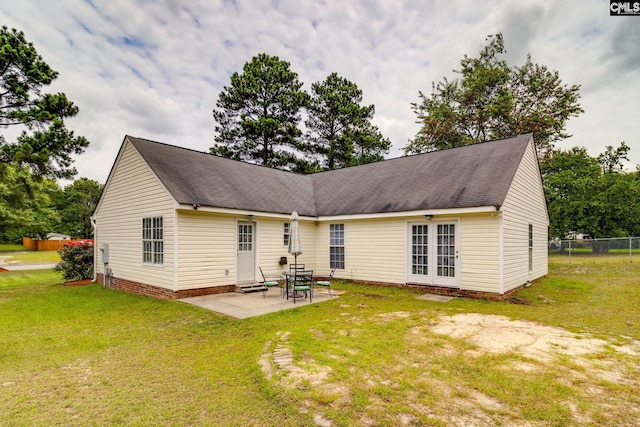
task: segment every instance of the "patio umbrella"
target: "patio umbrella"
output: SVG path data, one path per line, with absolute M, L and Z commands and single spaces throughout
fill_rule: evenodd
M 303 250 L 301 242 L 300 235 L 298 219 L 298 214 L 294 211 L 290 218 L 289 237 L 288 252 L 294 256 L 294 264 L 297 269 L 297 256 L 303 253 Z

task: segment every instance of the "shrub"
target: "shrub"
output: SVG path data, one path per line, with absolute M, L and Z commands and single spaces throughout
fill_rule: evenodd
M 89 279 L 93 277 L 93 270 L 94 252 L 93 241 L 89 240 L 72 241 L 57 251 L 62 259 L 54 268 L 55 271 L 60 272 L 65 280 L 70 281 Z

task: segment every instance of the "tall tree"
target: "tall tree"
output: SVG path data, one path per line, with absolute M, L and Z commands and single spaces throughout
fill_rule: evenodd
M 619 147 L 615 148 L 612 146 L 607 146 L 604 152 L 597 157 L 604 174 L 618 173 L 621 173 L 624 168 L 623 160 L 629 161 L 628 154 L 630 148 L 623 140 Z
M 391 143 L 388 139 L 383 137 L 376 126 L 371 123 L 375 110 L 373 105 L 360 105 L 362 101 L 362 92 L 356 84 L 332 72 L 324 81 L 313 83 L 311 89 L 311 97 L 308 108 L 308 117 L 305 123 L 307 130 L 307 140 L 310 144 L 309 151 L 312 155 L 317 156 L 322 169 L 333 169 L 383 160 L 384 154 L 388 153 Z
M 301 88 L 302 84 L 298 79 L 298 75 L 290 69 L 290 64 L 276 57 L 261 53 L 244 65 L 242 74 L 233 73 L 230 86 L 225 86 L 219 96 L 213 116 L 217 123 L 215 140 L 217 144 L 210 148 L 211 153 L 238 160 L 242 160 L 278 169 L 293 169 L 300 158 L 296 151 L 301 147 L 299 124 L 301 118 L 300 111 L 306 103 L 308 96 Z
M 52 207 L 52 199 L 59 190 L 55 182 L 47 178 L 41 179 L 35 178 L 27 167 L 17 167 L 6 163 L 3 168 L 3 172 L 0 176 L 0 241 L 20 241 L 21 237 L 44 237 L 47 233 L 55 231 L 60 222 L 58 212 Z
M 578 102 L 580 97 L 578 85 L 567 86 L 562 83 L 557 71 L 551 71 L 545 66 L 533 64 L 529 55 L 521 67 L 509 67 L 505 60 L 499 58 L 505 53 L 503 34 L 488 36 L 486 45 L 481 49 L 478 58 L 464 56 L 460 63 L 462 68 L 454 71 L 461 77 L 451 81 L 446 78 L 441 82 L 432 84 L 432 92 L 429 97 L 420 91 L 418 102 L 412 104 L 412 108 L 416 114 L 421 127 L 415 137 L 404 148 L 405 154 L 425 152 L 460 146 L 532 132 L 539 150 L 546 152 L 554 147 L 554 143 L 570 136 L 564 131 L 567 120 L 583 112 Z
M 14 142 L 9 142 L 0 134 L 0 163 L 27 166 L 38 176 L 45 176 L 51 178 L 71 178 L 76 172 L 71 154 L 81 154 L 89 144 L 85 137 L 77 136 L 66 128 L 64 119 L 77 115 L 78 109 L 63 93 L 51 94 L 42 92 L 43 87 L 52 83 L 59 74 L 49 67 L 38 53 L 32 43 L 27 41 L 23 32 L 3 26 L 0 31 L 0 126 L 22 126 L 26 127 Z
M 584 147 L 574 147 L 569 150 L 555 150 L 541 161 L 541 168 L 545 193 L 550 220 L 550 235 L 563 239 L 572 231 L 582 233 L 590 233 L 591 225 L 596 219 L 590 206 L 597 189 L 597 184 L 601 175 L 601 170 L 596 158 L 592 158 Z
M 604 153 L 596 157 L 589 156 L 585 148 L 575 147 L 569 150 L 554 150 L 540 162 L 550 219 L 550 234 L 555 237 L 564 238 L 572 231 L 598 238 L 621 237 L 640 233 L 640 172 L 626 173 L 622 171 L 621 158 L 612 161 L 612 154 L 617 153 L 626 155 L 628 148 L 623 142 L 617 150 L 609 146 Z M 604 247 L 596 245 L 594 251 Z
M 76 238 L 90 238 L 93 234 L 93 228 L 90 221 L 90 217 L 95 209 L 100 197 L 103 187 L 103 185 L 94 180 L 82 177 L 76 180 L 64 188 L 63 193 L 58 199 L 57 208 L 59 212 L 61 220 L 61 224 L 60 231 L 68 234 Z

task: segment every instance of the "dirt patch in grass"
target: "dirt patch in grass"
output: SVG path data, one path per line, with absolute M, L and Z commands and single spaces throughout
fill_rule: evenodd
M 352 331 L 344 324 L 331 335 L 314 328 L 309 330 L 312 339 L 341 353 L 341 357 L 326 357 L 326 367 L 306 353 L 296 358 L 289 348 L 289 340 L 296 338 L 287 332 L 279 332 L 272 343 L 268 342 L 260 362 L 267 378 L 274 378 L 278 387 L 302 393 L 304 399 L 299 411 L 313 414 L 317 424 L 323 426 L 340 425 L 340 415 L 350 411 L 349 420 L 359 419 L 360 425 L 438 425 L 467 426 L 516 425 L 522 426 L 570 423 L 574 425 L 619 425 L 620 420 L 640 418 L 639 400 L 630 391 L 640 387 L 640 342 L 623 337 L 610 341 L 528 321 L 512 320 L 503 316 L 465 313 L 439 317 L 399 311 L 359 318 Z M 339 345 L 341 340 L 353 343 L 365 338 L 362 325 L 370 323 L 380 325 L 404 324 L 404 347 L 390 355 L 386 364 L 376 360 L 374 366 L 358 364 L 359 354 Z M 348 374 L 339 372 L 348 366 Z
M 354 292 L 353 295 L 357 296 L 361 296 L 374 299 L 388 299 L 388 296 L 376 294 L 362 293 L 358 292 Z
M 516 296 L 512 296 L 507 299 L 506 298 L 506 302 L 513 304 L 529 305 L 533 305 L 531 301 L 524 297 Z
M 603 340 L 574 334 L 563 329 L 543 325 L 528 321 L 512 320 L 502 316 L 470 313 L 459 314 L 441 319 L 440 323 L 432 328 L 434 332 L 464 339 L 487 351 L 499 353 L 515 352 L 524 356 L 543 361 L 549 361 L 557 355 L 581 356 L 603 352 L 609 343 Z M 627 351 L 635 355 L 640 355 L 640 346 L 637 350 L 629 347 Z

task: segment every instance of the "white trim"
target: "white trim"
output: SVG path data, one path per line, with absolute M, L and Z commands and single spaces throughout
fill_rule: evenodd
M 346 239 L 347 231 L 346 233 L 347 228 L 344 222 L 337 222 L 333 223 L 330 223 L 328 229 L 329 236 L 328 237 L 329 244 L 328 247 L 329 262 L 328 269 L 335 268 L 331 266 L 331 225 L 342 225 L 343 242 L 341 246 L 343 250 L 342 256 L 343 254 L 343 268 L 334 267 L 338 270 L 345 271 L 347 270 L 346 255 L 347 251 L 346 250 L 346 245 L 347 237 Z M 339 246 L 332 246 L 335 247 L 341 247 Z
M 94 266 L 93 283 L 97 282 L 98 268 L 98 253 L 102 251 L 98 250 L 100 249 L 96 250 L 96 245 L 99 243 L 98 238 L 98 232 L 96 219 L 92 215 L 90 218 L 90 222 L 93 228 L 94 253 Z
M 405 278 L 406 283 L 415 283 L 434 286 L 438 286 L 454 288 L 461 288 L 461 262 L 460 251 L 462 247 L 461 240 L 462 231 L 461 228 L 462 221 L 459 217 L 446 219 L 436 220 L 409 220 L 405 222 Z M 455 230 L 454 240 L 455 244 L 455 275 L 452 279 L 450 276 L 438 276 L 437 265 L 437 256 L 437 225 L 444 225 L 455 224 Z M 424 276 L 424 280 L 419 280 L 411 274 L 413 263 L 413 243 L 411 239 L 414 225 L 428 225 L 428 238 L 427 242 L 428 250 L 427 264 L 428 268 L 428 274 Z
M 173 247 L 174 251 L 173 258 L 173 289 L 176 293 L 179 289 L 179 233 L 178 226 L 179 228 L 179 214 L 176 209 L 173 216 L 174 218 L 174 236 Z M 177 202 L 173 204 L 177 207 Z
M 499 294 L 502 295 L 504 294 L 504 230 L 503 211 L 498 212 L 499 220 Z
M 405 225 L 405 283 L 415 283 L 427 285 L 432 285 L 433 282 L 432 277 L 432 270 L 433 272 L 430 256 L 431 258 L 432 250 L 431 244 L 432 220 L 406 220 Z M 427 245 L 429 253 L 427 259 L 428 275 L 423 275 L 426 281 L 414 280 L 412 272 L 413 262 L 413 243 L 412 239 L 413 235 L 413 225 L 428 225 L 427 231 L 428 233 Z
M 313 216 L 301 216 L 298 218 L 302 221 L 307 220 L 321 222 L 330 222 L 367 219 L 395 218 L 420 216 L 429 215 L 433 216 L 448 215 L 454 215 L 495 212 L 499 209 L 495 206 L 485 206 L 458 208 L 437 209 L 380 213 L 327 216 L 311 217 Z M 247 210 L 226 208 L 199 206 L 198 210 L 203 212 L 245 216 L 252 215 L 255 217 L 259 217 L 289 219 L 291 214 L 282 214 Z M 193 206 L 188 204 L 180 204 L 177 209 L 189 210 L 194 210 Z
M 244 216 L 245 218 L 249 215 L 253 215 L 254 219 L 258 217 L 283 219 L 289 221 L 292 213 L 282 214 L 239 209 L 225 208 L 201 206 L 198 206 L 197 212 L 201 212 L 223 214 L 235 216 Z M 179 204 L 176 208 L 180 210 L 193 211 L 194 209 L 193 205 L 187 204 Z M 304 216 L 300 216 L 299 220 L 306 220 L 317 221 L 317 217 Z
M 166 235 L 165 231 L 166 227 L 165 215 L 156 215 L 152 214 L 148 215 L 144 214 L 139 217 L 140 230 L 143 233 L 141 233 L 139 242 L 141 243 L 141 253 L 140 266 L 148 266 L 156 268 L 165 268 L 165 256 L 166 252 L 165 247 Z M 144 219 L 150 219 L 152 227 L 151 230 L 153 236 L 153 220 L 158 218 L 162 219 L 162 263 L 157 263 L 153 262 L 145 262 L 144 259 L 145 252 L 144 247 Z M 155 245 L 156 239 L 152 238 L 153 239 L 146 239 L 152 243 L 152 250 L 151 254 L 153 259 L 155 252 Z
M 456 208 L 444 209 L 438 209 L 396 212 L 382 213 L 349 215 L 327 216 L 322 216 L 315 219 L 318 221 L 341 221 L 367 219 L 392 218 L 412 217 L 430 215 L 434 217 L 444 215 L 456 215 L 476 213 L 485 213 L 496 212 L 496 206 L 481 206 L 479 207 Z
M 449 287 L 454 288 L 461 288 L 461 264 L 460 255 L 461 243 L 459 238 L 461 234 L 461 229 L 460 225 L 462 221 L 458 218 L 445 219 L 441 220 L 431 220 L 432 227 L 430 234 L 430 239 L 432 239 L 433 247 L 433 260 L 432 281 L 435 286 Z M 437 225 L 450 225 L 452 224 L 455 226 L 454 239 L 455 254 L 454 277 L 448 276 L 438 276 L 438 255 L 437 251 L 438 245 L 438 236 Z
M 258 256 L 257 231 L 257 223 L 255 219 L 251 220 L 239 218 L 235 218 L 235 230 L 234 234 L 235 238 L 235 249 L 236 254 L 235 259 L 235 283 L 245 283 L 251 281 L 255 281 L 257 276 Z M 239 249 L 239 243 L 238 238 L 239 226 L 240 222 L 252 225 L 252 243 L 253 263 L 253 267 L 252 271 L 253 275 L 253 278 L 245 281 L 239 281 L 239 267 L 238 263 Z

